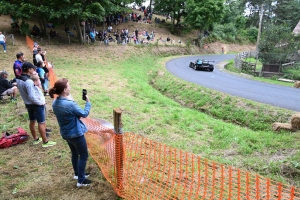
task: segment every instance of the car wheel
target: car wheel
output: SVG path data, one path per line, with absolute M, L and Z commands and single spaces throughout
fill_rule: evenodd
M 194 64 L 194 70 L 197 70 L 197 66 L 198 65 Z
M 215 69 L 211 69 L 209 71 L 211 72 Z
M 191 63 L 190 62 L 189 67 L 192 68 L 193 63 Z

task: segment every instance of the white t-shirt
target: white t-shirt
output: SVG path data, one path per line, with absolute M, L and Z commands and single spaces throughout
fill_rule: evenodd
M 0 36 L 0 41 L 5 42 L 5 37 L 2 33 Z
M 42 56 L 40 54 L 36 54 L 35 57 L 36 61 L 39 62 L 41 61 L 43 63 L 43 67 L 45 65 L 43 61 Z

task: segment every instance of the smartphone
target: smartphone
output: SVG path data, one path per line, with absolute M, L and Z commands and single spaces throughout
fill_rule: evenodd
M 87 91 L 88 90 L 84 89 L 82 91 L 82 100 L 86 100 Z

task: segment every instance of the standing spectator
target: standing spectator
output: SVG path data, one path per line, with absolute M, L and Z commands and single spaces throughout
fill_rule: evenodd
M 17 60 L 14 62 L 13 69 L 15 76 L 15 78 L 18 78 L 22 73 L 22 67 L 24 60 L 25 62 L 24 55 L 22 52 L 20 52 L 16 54 L 16 56 Z
M 85 125 L 80 119 L 82 117 L 84 118 L 88 116 L 90 111 L 91 104 L 87 95 L 86 100 L 85 108 L 81 109 L 76 102 L 68 98 L 70 94 L 71 87 L 70 86 L 67 79 L 60 79 L 55 83 L 53 88 L 49 91 L 51 98 L 54 98 L 54 94 L 60 95 L 53 101 L 52 105 L 53 111 L 56 116 L 58 123 L 60 127 L 60 133 L 63 139 L 67 141 L 72 154 L 71 160 L 74 172 L 74 179 L 78 179 L 77 187 L 82 187 L 91 185 L 91 180 L 85 179 L 90 175 L 86 172 L 85 174 L 86 162 L 88 158 L 88 153 L 86 141 L 84 134 L 88 131 Z
M 18 100 L 16 99 L 16 95 L 18 90 L 16 84 L 17 83 L 12 84 L 7 80 L 8 74 L 6 71 L 2 71 L 0 74 L 0 95 L 3 96 L 7 96 L 5 95 L 11 96 L 11 100 L 14 101 Z
M 6 52 L 6 39 L 4 35 L 3 35 L 1 31 L 0 32 L 0 43 L 3 47 L 4 48 L 4 52 Z
M 43 53 L 41 49 L 42 48 L 38 48 L 37 50 L 38 54 L 36 54 L 35 59 L 36 57 L 37 64 L 38 66 L 39 61 L 42 65 L 43 70 L 44 69 L 47 68 L 45 64 L 43 59 L 43 55 L 42 55 Z M 44 89 L 44 95 L 46 96 L 50 95 L 48 93 L 48 78 L 47 76 L 44 80 L 44 84 L 42 81 L 43 91 Z
M 222 54 L 224 54 L 224 47 L 222 47 Z
M 40 97 L 36 96 L 34 85 L 33 81 L 30 79 L 30 75 L 32 75 L 35 69 L 35 68 L 32 64 L 28 62 L 24 62 L 22 66 L 22 74 L 17 79 L 17 83 L 20 94 L 22 98 L 27 109 L 30 122 L 29 121 L 29 126 L 32 136 L 34 140 L 33 144 L 35 145 L 41 143 L 39 142 L 43 142 L 42 146 L 43 148 L 50 147 L 56 145 L 56 142 L 51 141 L 47 139 L 46 135 L 45 114 L 45 103 Z M 36 131 L 35 124 L 37 120 L 38 124 L 38 131 L 40 134 L 41 138 L 38 137 Z
M 95 42 L 95 35 L 94 31 L 90 31 L 90 36 L 92 44 L 93 43 Z
M 42 62 L 38 62 L 37 64 L 37 68 L 36 70 L 37 74 L 39 77 L 40 82 L 42 86 L 43 89 L 45 87 L 43 86 L 45 83 L 45 72 L 42 65 L 43 65 Z M 35 86 L 37 86 L 36 83 Z

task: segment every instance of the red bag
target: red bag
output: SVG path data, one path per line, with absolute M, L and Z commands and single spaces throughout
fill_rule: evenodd
M 2 137 L 0 139 L 0 148 L 5 148 L 22 143 L 28 140 L 29 136 L 25 130 L 19 127 L 18 129 L 17 127 L 18 132 L 10 135 L 8 132 L 3 133 Z

